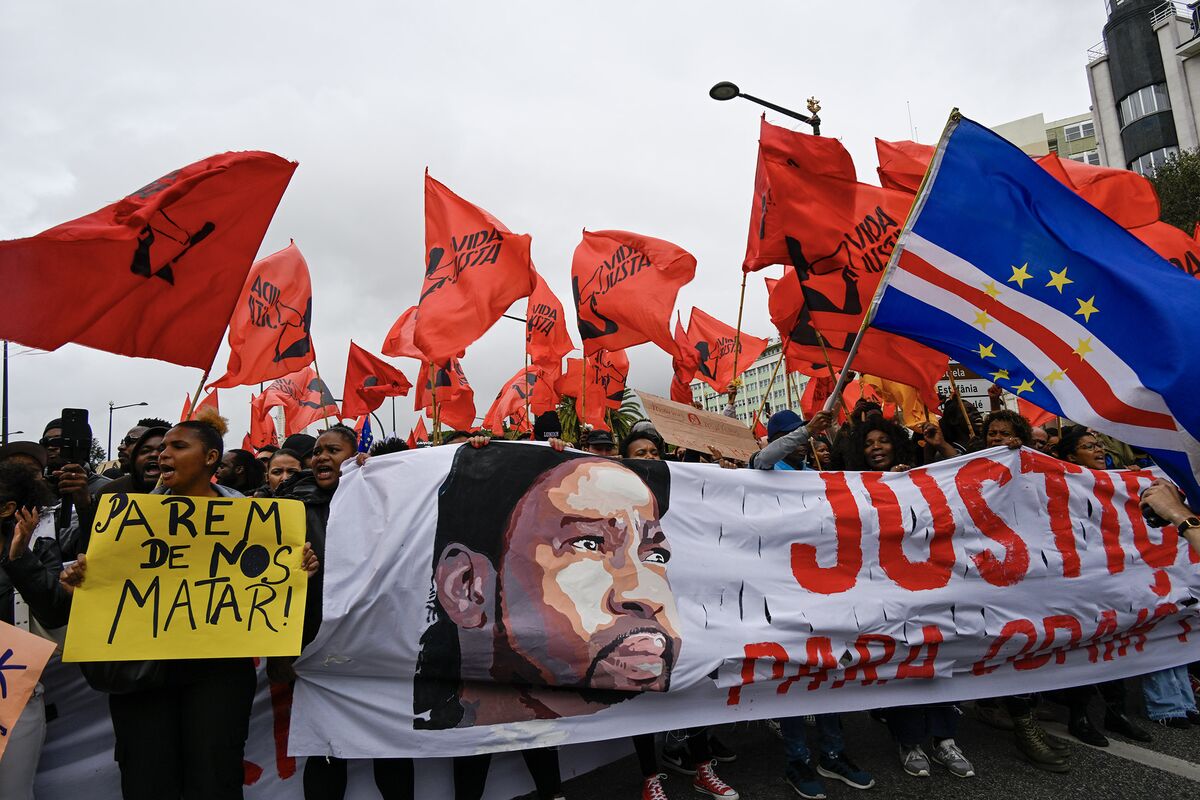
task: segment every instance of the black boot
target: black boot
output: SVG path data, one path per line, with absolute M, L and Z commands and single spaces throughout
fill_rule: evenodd
M 1104 721 L 1104 727 L 1107 731 L 1118 734 L 1132 740 L 1149 744 L 1153 739 L 1149 734 L 1134 724 L 1124 712 L 1110 706 L 1106 710 Z
M 1013 717 L 1015 743 L 1022 756 L 1034 766 L 1043 770 L 1058 773 L 1068 772 L 1070 768 L 1067 753 L 1057 751 L 1051 747 L 1044 731 L 1034 720 L 1031 714 Z
M 1083 743 L 1097 747 L 1107 747 L 1109 743 L 1107 738 L 1093 726 L 1085 712 L 1084 714 L 1072 717 L 1069 722 L 1068 727 L 1070 734 Z

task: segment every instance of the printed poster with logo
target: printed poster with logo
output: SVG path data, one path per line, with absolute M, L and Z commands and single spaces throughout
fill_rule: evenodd
M 100 497 L 87 554 L 87 571 L 83 584 L 75 589 L 63 661 L 111 661 L 282 656 L 299 654 L 308 578 L 300 567 L 307 523 L 303 504 L 293 500 L 202 498 L 167 495 L 111 494 Z
M 604 458 L 534 443 L 494 441 L 484 448 L 444 447 L 379 456 L 343 476 L 329 519 L 322 627 L 298 661 L 290 753 L 351 758 L 452 756 L 601 740 L 722 722 L 962 700 L 1083 685 L 1153 672 L 1200 658 L 1197 560 L 1174 528 L 1147 530 L 1135 499 L 1154 473 L 1090 471 L 1029 450 L 992 449 L 903 473 L 728 470 L 713 465 Z

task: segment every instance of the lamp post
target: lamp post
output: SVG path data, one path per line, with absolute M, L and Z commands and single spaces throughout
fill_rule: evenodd
M 709 92 L 710 97 L 719 101 L 725 101 L 740 97 L 810 125 L 813 135 L 820 135 L 820 102 L 814 97 L 810 97 L 807 102 L 807 108 L 810 113 L 809 116 L 791 110 L 754 96 L 741 92 L 738 86 L 731 82 L 723 81 L 714 85 Z
M 115 405 L 113 401 L 109 401 L 108 405 L 109 409 L 108 428 L 108 443 L 106 460 L 111 460 L 112 438 L 112 431 L 113 411 L 128 408 L 132 407 L 147 406 L 147 402 L 142 402 L 120 405 Z

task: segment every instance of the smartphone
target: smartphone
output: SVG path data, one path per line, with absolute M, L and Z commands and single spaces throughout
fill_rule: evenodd
M 61 415 L 62 423 L 62 435 L 64 442 L 61 452 L 64 463 L 85 464 L 90 453 L 91 439 L 88 411 L 86 409 L 64 408 Z

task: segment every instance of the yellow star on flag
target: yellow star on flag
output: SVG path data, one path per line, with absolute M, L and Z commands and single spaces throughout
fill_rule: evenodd
M 990 297 L 994 299 L 998 298 L 1002 294 L 993 280 L 989 282 L 982 284 L 984 291 Z
M 1025 280 L 1032 277 L 1028 270 L 1028 262 L 1020 267 L 1012 266 L 1012 276 L 1006 282 L 1016 282 L 1019 287 L 1023 289 L 1023 284 Z
M 1065 378 L 1065 371 L 1062 371 L 1055 369 L 1047 376 L 1042 381 L 1048 385 L 1052 385 L 1056 382 Z
M 1031 392 L 1033 388 L 1033 381 L 1028 379 L 1014 387 L 1013 391 L 1018 396 L 1024 392 Z
M 1094 313 L 1098 313 L 1098 308 L 1094 305 L 1095 295 L 1086 300 L 1075 299 L 1079 306 L 1079 310 L 1073 315 L 1085 317 L 1085 322 L 1090 322 L 1090 316 Z
M 995 358 L 994 349 L 994 343 L 989 345 L 985 345 L 981 343 L 975 352 L 982 358 Z
M 1088 337 L 1085 339 L 1079 339 L 1077 346 L 1073 351 L 1073 353 L 1081 358 L 1081 360 L 1086 360 L 1086 355 L 1094 351 L 1092 347 L 1091 348 L 1092 337 Z
M 986 311 L 980 311 L 976 313 L 974 324 L 979 326 L 983 329 L 986 329 L 987 324 L 991 321 Z
M 1060 272 L 1055 272 L 1050 270 L 1051 279 L 1046 286 L 1056 288 L 1061 295 L 1064 286 L 1068 284 L 1074 283 L 1074 281 L 1066 277 L 1067 269 L 1065 266 Z
M 1006 380 L 1010 379 L 1009 371 L 1002 369 L 995 372 L 990 373 L 992 377 L 993 382 L 997 382 L 1001 380 Z

